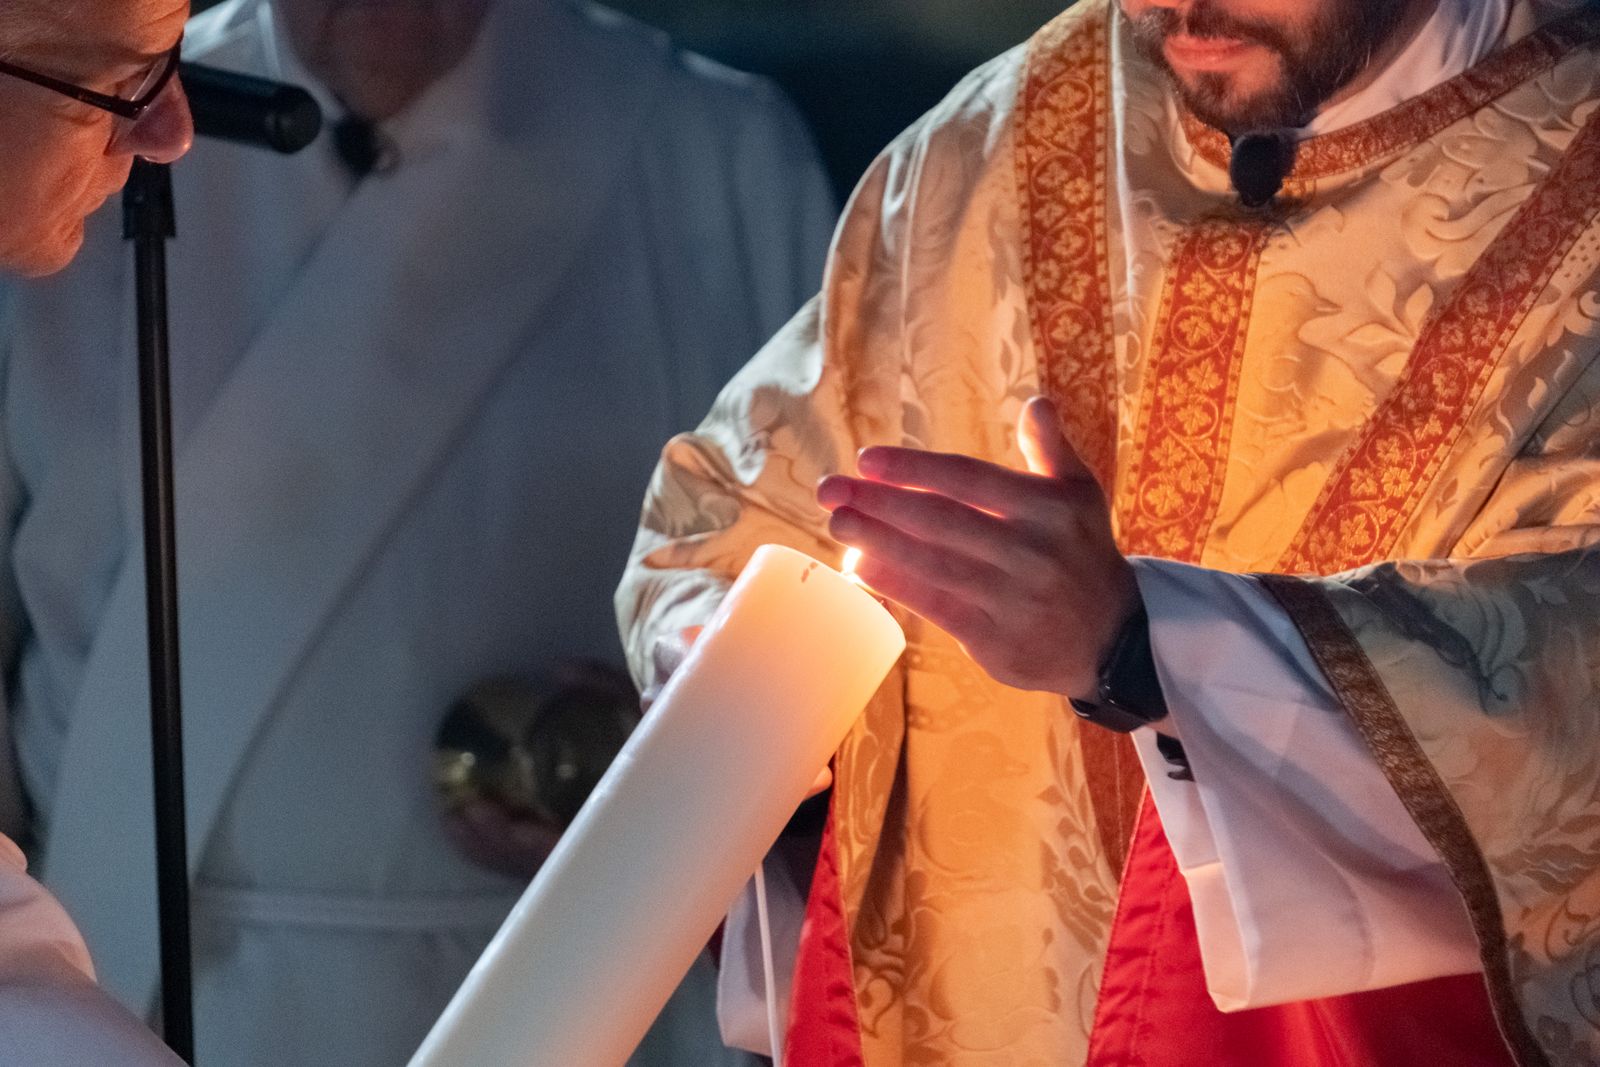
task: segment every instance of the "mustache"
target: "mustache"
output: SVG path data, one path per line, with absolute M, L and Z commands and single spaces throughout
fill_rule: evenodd
M 1183 12 L 1170 8 L 1154 8 L 1132 19 L 1135 37 L 1146 47 L 1157 50 L 1172 36 L 1185 36 L 1200 39 L 1223 38 L 1256 43 L 1284 55 L 1292 54 L 1293 45 L 1280 28 L 1266 21 L 1231 15 L 1208 3 L 1202 3 Z

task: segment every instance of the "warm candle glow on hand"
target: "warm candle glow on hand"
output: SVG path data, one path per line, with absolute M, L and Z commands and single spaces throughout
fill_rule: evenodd
M 830 476 L 818 484 L 818 502 L 833 513 L 829 531 L 839 541 L 862 552 L 855 572 L 869 588 L 898 602 L 951 634 L 997 680 L 1017 687 L 1083 697 L 1095 692 L 1099 667 L 1119 629 L 1132 612 L 1137 596 L 1132 569 L 1115 545 L 1105 495 L 1062 434 L 1054 404 L 1037 397 L 1023 409 L 1018 441 L 1031 469 L 1025 472 L 963 456 L 889 447 L 865 448 L 859 458 L 860 477 Z

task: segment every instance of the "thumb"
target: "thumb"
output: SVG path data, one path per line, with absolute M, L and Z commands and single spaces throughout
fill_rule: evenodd
M 1021 414 L 1018 427 L 1018 444 L 1032 473 L 1062 480 L 1092 479 L 1092 474 L 1069 443 L 1061 430 L 1058 410 L 1052 401 L 1042 396 L 1035 396 L 1028 401 Z

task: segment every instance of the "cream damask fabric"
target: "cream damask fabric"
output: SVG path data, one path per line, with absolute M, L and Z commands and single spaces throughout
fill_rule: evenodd
M 1492 312 L 1460 299 L 1476 265 L 1501 237 L 1568 155 L 1600 103 L 1600 63 L 1582 28 L 1526 40 L 1512 62 L 1491 60 L 1441 99 L 1384 116 L 1352 138 L 1309 141 L 1285 210 L 1267 220 L 1243 215 L 1229 195 L 1225 168 L 1133 50 L 1107 2 L 1078 4 L 1028 46 L 983 68 L 880 158 L 857 191 L 838 235 L 823 293 L 731 383 L 702 427 L 667 445 L 617 603 L 631 662 L 648 681 L 658 639 L 704 620 L 754 548 L 773 540 L 837 561 L 812 489 L 869 443 L 909 444 L 1020 465 L 1012 434 L 1021 403 L 1045 387 L 1068 409 L 1107 413 L 1107 474 L 1125 544 L 1231 571 L 1273 571 L 1312 535 L 1303 529 L 1344 470 L 1367 523 L 1329 523 L 1350 562 L 1568 548 L 1600 530 L 1595 475 L 1600 453 L 1600 312 L 1594 287 L 1600 232 L 1574 197 L 1539 217 L 1565 220 L 1563 249 L 1525 248 L 1527 301 L 1501 315 L 1512 324 L 1489 337 Z M 836 826 L 867 1064 L 1083 1064 L 1117 884 L 1101 820 L 1138 798 L 1091 797 L 1077 721 L 1055 696 L 1010 690 L 987 679 L 944 633 L 906 617 L 910 651 L 837 759 Z M 1452 790 L 1477 783 L 1460 802 L 1503 884 L 1501 900 L 1535 901 L 1546 927 L 1510 915 L 1519 992 L 1552 1060 L 1591 1007 L 1547 1007 L 1580 976 L 1573 950 L 1550 951 L 1557 894 L 1539 881 L 1564 878 L 1596 891 L 1561 859 L 1600 850 L 1600 811 L 1584 845 L 1581 813 L 1551 829 L 1550 784 L 1521 804 L 1538 825 L 1491 805 L 1496 768 L 1516 765 L 1505 788 L 1561 780 L 1576 813 L 1593 794 L 1592 780 L 1541 765 L 1534 747 L 1507 740 L 1503 714 L 1454 731 L 1469 711 L 1416 711 L 1396 696 Z M 1465 332 L 1427 342 L 1442 353 L 1484 349 L 1479 377 L 1430 373 L 1439 411 L 1458 411 L 1425 465 L 1403 466 L 1379 417 L 1404 390 L 1414 351 L 1452 306 Z M 1569 687 L 1542 737 L 1564 736 L 1572 772 L 1596 704 Z M 1569 608 L 1565 630 L 1595 656 L 1600 624 Z M 1492 735 L 1522 754 L 1476 762 L 1460 755 Z M 1518 34 L 1551 23 L 1543 7 L 1521 4 Z M 1108 318 L 1103 331 L 1087 327 L 1100 283 Z M 1100 145 L 1088 168 L 1060 145 Z M 1086 382 L 1103 382 L 1108 396 L 1071 395 Z M 1096 779 L 1102 791 L 1130 780 L 1121 770 Z M 1382 634 L 1383 623 L 1353 619 L 1358 634 Z M 1390 467 L 1362 467 L 1365 447 Z
M 824 473 L 850 468 L 857 449 L 873 443 L 906 443 L 1021 463 L 1012 431 L 1022 403 L 1039 390 L 1021 267 L 1007 122 L 1022 66 L 1016 56 L 977 74 L 935 120 L 907 135 L 867 175 L 840 230 L 821 302 L 805 311 L 732 382 L 699 430 L 669 443 L 648 499 L 633 565 L 618 592 L 618 606 L 634 669 L 648 679 L 655 640 L 705 619 L 721 591 L 759 543 L 778 540 L 837 563 L 841 550 L 826 540 L 813 486 Z M 1055 697 L 1006 689 L 978 670 L 946 635 L 907 616 L 908 654 L 836 760 L 836 822 L 845 895 L 853 916 L 860 1010 L 869 1063 L 964 1062 L 962 1056 L 1013 1058 L 1024 1047 L 1051 1064 L 1083 1061 L 1116 877 L 1103 856 L 1078 761 L 1076 721 Z
M 1288 592 L 1284 599 L 1413 817 L 1449 865 L 1477 926 L 1486 970 L 1515 1048 L 1521 1035 L 1534 1047 L 1521 1059 L 1567 1067 L 1600 1063 L 1600 760 L 1600 549 L 1556 550 L 1563 541 L 1585 540 L 1589 530 L 1549 531 L 1549 552 L 1478 561 L 1385 564 L 1311 585 L 1321 604 Z

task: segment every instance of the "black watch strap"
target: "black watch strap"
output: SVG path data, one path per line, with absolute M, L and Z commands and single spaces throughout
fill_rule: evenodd
M 1189 761 L 1181 741 L 1176 738 L 1163 734 L 1158 734 L 1156 738 L 1157 749 L 1170 766 L 1168 777 L 1174 780 L 1191 782 L 1195 780 Z
M 1072 708 L 1081 718 L 1105 728 L 1126 733 L 1161 720 L 1167 716 L 1167 706 L 1154 662 L 1147 612 L 1141 602 L 1119 632 L 1110 652 L 1101 667 L 1098 689 L 1095 701 L 1071 699 Z
M 1071 706 L 1080 717 L 1099 726 L 1124 733 L 1161 721 L 1168 715 L 1168 709 L 1154 661 L 1146 608 L 1140 603 L 1119 634 L 1101 670 L 1096 701 L 1070 699 Z M 1181 741 L 1161 734 L 1157 739 L 1157 749 L 1172 767 L 1167 776 L 1179 781 L 1193 781 L 1194 777 Z

